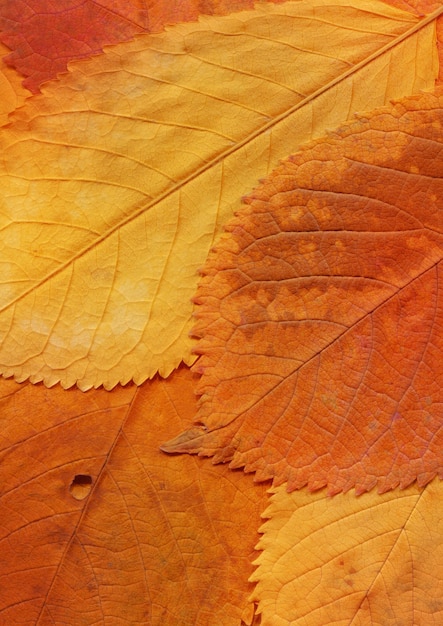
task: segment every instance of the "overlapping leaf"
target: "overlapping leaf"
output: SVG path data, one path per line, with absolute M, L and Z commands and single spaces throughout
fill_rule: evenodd
M 2 0 L 0 8 L 0 40 L 13 51 L 5 58 L 6 62 L 27 77 L 23 85 L 33 92 L 38 92 L 41 83 L 55 77 L 60 73 L 66 71 L 68 60 L 89 57 L 102 51 L 104 45 L 121 42 L 132 38 L 135 33 L 141 32 L 149 27 L 149 17 L 144 2 L 137 0 L 81 0 L 58 0 L 57 4 L 50 0 Z
M 189 422 L 196 409 L 192 377 L 185 368 L 164 381 L 159 378 L 140 387 L 117 388 L 110 393 L 97 389 L 85 394 L 76 389 L 68 390 L 2 381 L 0 422 L 1 462 L 0 524 L 2 557 L 0 564 L 0 620 L 2 624 L 90 624 L 102 622 L 179 626 L 240 625 L 242 615 L 249 625 L 255 607 L 246 600 L 253 587 L 247 580 L 253 570 L 251 563 L 261 513 L 267 500 L 264 487 L 257 488 L 242 472 L 233 473 L 226 467 L 203 466 L 191 458 L 171 459 L 157 450 L 161 439 Z
M 416 96 L 352 122 L 286 161 L 254 192 L 207 263 L 198 294 L 199 320 L 195 333 L 202 337 L 198 349 L 203 355 L 198 368 L 202 375 L 199 391 L 202 395 L 197 425 L 164 446 L 167 451 L 201 453 L 257 473 L 257 479 L 275 478 L 277 483 L 287 481 L 290 490 L 307 485 L 313 490 L 328 485 L 331 493 L 356 487 L 359 492 L 377 485 L 380 491 L 409 484 L 416 479 L 422 486 L 438 473 L 443 477 L 443 293 L 441 286 L 443 267 L 443 95 Z
M 191 297 L 195 289 L 197 269 L 202 266 L 215 236 L 237 205 L 239 197 L 297 145 L 359 109 L 370 108 L 394 96 L 432 86 L 436 72 L 434 19 L 422 20 L 379 3 L 339 1 L 332 6 L 321 0 L 309 4 L 294 2 L 177 27 L 162 35 L 142 35 L 135 41 L 108 49 L 104 55 L 77 64 L 65 80 L 52 84 L 16 114 L 14 124 L 2 133 L 1 211 L 3 284 L 0 290 L 0 361 L 2 374 L 51 385 L 60 380 L 66 388 L 77 382 L 82 389 L 103 384 L 108 388 L 131 379 L 139 383 L 158 372 L 165 377 L 180 361 L 191 362 Z
M 101 52 L 106 44 L 114 44 L 130 39 L 139 32 L 159 32 L 168 24 L 196 20 L 200 13 L 220 15 L 234 11 L 253 8 L 253 0 L 218 0 L 214 1 L 198 0 L 163 1 L 149 0 L 60 0 L 55 4 L 49 0 L 2 0 L 0 7 L 0 38 L 12 51 L 6 61 L 26 77 L 25 86 L 35 93 L 43 82 L 55 78 L 58 74 L 67 70 L 67 63 L 75 59 L 87 58 Z M 283 0 L 269 0 L 277 3 Z
M 88 387 L 168 373 L 181 359 L 192 360 L 187 337 L 195 273 L 223 222 L 246 192 L 286 154 L 358 110 L 369 109 L 396 96 L 431 87 L 436 73 L 434 29 L 438 12 L 427 22 L 419 14 L 441 6 L 412 1 L 416 16 L 400 14 L 374 2 L 300 3 L 289 27 L 287 7 L 260 10 L 219 21 L 209 20 L 114 48 L 101 57 L 72 67 L 71 76 L 50 87 L 16 116 L 3 144 L 2 211 L 4 371 L 17 377 Z M 248 603 L 250 559 L 265 489 L 242 474 L 189 459 L 161 457 L 157 444 L 188 425 L 196 406 L 188 370 L 182 370 L 165 382 L 85 394 L 4 381 L 1 419 L 3 539 L 1 614 L 6 623 L 34 624 L 112 622 L 187 625 L 260 623 L 252 602 L 259 601 L 266 624 L 351 622 L 362 623 L 438 623 L 442 609 L 438 588 L 441 531 L 434 509 L 441 496 L 433 486 L 378 498 L 374 493 L 360 500 L 277 492 L 269 512 L 257 574 L 258 587 Z M 358 275 L 348 291 L 332 280 L 331 289 L 302 287 L 306 312 L 315 309 L 355 331 L 354 316 L 382 295 L 380 307 L 371 310 L 374 335 L 360 334 L 356 343 L 341 341 L 342 355 L 332 365 L 325 348 L 319 361 L 343 372 L 329 381 L 314 366 L 304 388 L 320 418 L 323 440 L 303 431 L 302 461 L 332 433 L 337 440 L 314 468 L 307 466 L 311 489 L 329 482 L 332 492 L 357 483 L 362 490 L 378 481 L 381 489 L 419 477 L 424 484 L 439 469 L 440 378 L 429 374 L 440 354 L 439 313 L 430 318 L 429 301 L 439 310 L 439 295 L 430 283 L 411 290 L 410 259 L 424 266 L 440 249 L 439 213 L 425 212 L 429 222 L 419 227 L 422 189 L 415 175 L 440 176 L 439 153 L 428 148 L 441 131 L 439 121 L 424 114 L 413 126 L 434 125 L 426 136 L 413 139 L 422 160 L 409 162 L 408 141 L 397 143 L 398 131 L 381 121 L 376 145 L 364 134 L 365 155 L 377 151 L 407 166 L 402 188 L 394 187 L 395 203 L 380 201 L 379 240 L 400 226 L 400 246 L 410 230 L 406 257 L 398 261 L 399 242 L 393 237 L 380 259 L 365 243 L 358 261 L 388 274 L 370 290 Z M 262 359 L 249 346 L 262 345 L 247 316 L 263 309 L 279 324 L 288 292 L 271 302 L 261 285 L 233 314 L 230 305 L 212 309 L 206 283 L 206 317 L 200 319 L 204 404 L 217 388 L 215 407 L 228 412 L 251 392 L 225 377 L 225 364 L 256 382 L 253 392 L 259 399 L 273 371 L 262 364 L 293 359 L 292 349 L 308 351 L 322 333 L 298 333 L 304 342 L 287 342 L 287 333 L 272 332 Z M 247 218 L 248 271 L 260 273 L 263 259 L 271 272 L 284 272 L 293 251 L 289 245 L 280 259 L 264 243 L 256 257 L 254 236 L 278 223 L 264 205 L 275 203 L 275 191 L 266 187 Z M 318 217 L 324 234 L 320 246 L 305 232 L 295 246 L 309 269 L 319 257 L 328 265 L 327 209 L 313 193 L 303 217 Z M 295 433 L 245 429 L 220 452 L 225 460 L 245 443 L 255 451 L 263 436 L 267 464 Z M 423 345 L 421 366 L 392 416 L 390 373 L 410 381 L 411 363 Z M 341 222 L 337 235 L 336 267 L 355 267 L 341 247 L 344 221 L 355 231 L 368 206 L 353 214 L 350 202 Z M 287 210 L 286 199 L 294 196 L 277 174 L 279 225 L 289 233 L 301 216 Z M 243 327 L 246 336 L 239 342 L 228 333 L 212 335 L 212 312 Z M 331 175 L 320 148 L 311 164 L 317 192 Z M 224 2 L 181 2 L 187 20 L 194 11 L 225 12 Z M 354 390 L 367 410 L 335 431 L 346 401 L 353 411 Z M 363 360 L 386 362 L 364 388 L 356 373 Z M 178 13 L 178 4 L 148 3 L 150 29 L 158 13 L 161 26 L 165 9 Z M 280 409 L 278 394 L 271 396 L 255 425 Z M 418 202 L 415 215 L 407 217 L 397 205 L 409 195 Z M 346 169 L 331 138 L 332 158 L 341 183 Z M 301 539 L 303 570 L 286 560 Z M 391 296 L 389 286 L 399 289 L 397 305 L 379 315 Z M 230 353 L 220 369 L 214 367 L 226 339 Z M 369 444 L 369 463 L 355 458 Z M 52 35 L 37 28 L 43 48 Z M 77 32 L 91 45 L 92 28 Z M 236 258 L 225 241 L 223 260 Z M 359 164 L 346 181 L 358 183 Z M 388 178 L 373 176 L 371 191 Z M 44 77 L 29 73 L 35 88 Z M 97 34 L 97 51 L 108 41 Z M 400 561 L 406 545 L 411 560 Z M 106 4 L 82 2 L 85 9 Z M 130 12 L 141 3 L 125 3 Z M 380 336 L 387 341 L 378 355 Z M 333 564 L 324 562 L 329 548 Z M 298 172 L 310 164 L 298 161 Z
M 30 93 L 22 87 L 20 77 L 3 63 L 0 71 L 0 127 L 7 123 L 9 118 L 9 114 L 22 105 Z M 4 45 L 0 45 L 0 64 L 8 52 Z
M 271 517 L 262 528 L 263 536 L 258 547 L 263 551 L 257 561 L 258 567 L 252 578 L 258 582 L 252 598 L 258 599 L 263 626 L 315 626 L 324 625 L 395 626 L 399 625 L 438 626 L 443 621 L 443 598 L 441 589 L 443 553 L 441 508 L 443 500 L 443 484 L 439 481 L 422 488 L 412 486 L 402 491 L 393 491 L 380 495 L 373 491 L 357 498 L 352 494 L 339 494 L 332 499 L 322 492 L 311 494 L 301 491 L 288 494 L 284 486 L 278 487 L 264 516 Z

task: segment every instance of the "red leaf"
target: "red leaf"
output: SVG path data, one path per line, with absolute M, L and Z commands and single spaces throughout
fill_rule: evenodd
M 8 0 L 0 7 L 0 28 L 2 32 L 1 41 L 14 51 L 4 60 L 27 77 L 23 84 L 33 92 L 38 92 L 40 84 L 67 70 L 67 61 L 91 56 L 102 51 L 103 46 L 132 38 L 135 33 L 144 31 L 148 26 L 148 14 L 141 0 L 132 0 L 116 3 L 109 0 L 76 0 L 58 0 L 54 2 L 50 0 Z

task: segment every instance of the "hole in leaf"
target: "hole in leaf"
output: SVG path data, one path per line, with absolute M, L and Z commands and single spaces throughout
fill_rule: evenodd
M 69 490 L 71 494 L 74 498 L 78 500 L 82 500 L 86 498 L 89 494 L 91 490 L 92 482 L 92 477 L 88 475 L 79 474 L 76 475 L 71 483 Z

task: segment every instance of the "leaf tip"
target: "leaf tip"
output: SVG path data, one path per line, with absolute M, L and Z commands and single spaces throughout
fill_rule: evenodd
M 194 427 L 184 431 L 174 438 L 160 445 L 160 450 L 168 454 L 179 454 L 184 453 L 193 454 L 198 453 L 202 439 L 207 429 L 204 425 L 199 425 L 201 426 Z

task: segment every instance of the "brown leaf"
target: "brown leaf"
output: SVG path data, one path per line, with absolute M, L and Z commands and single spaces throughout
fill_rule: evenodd
M 287 480 L 290 491 L 308 484 L 311 490 L 328 485 L 331 493 L 356 487 L 359 493 L 377 484 L 380 491 L 408 485 L 416 479 L 422 486 L 438 473 L 443 477 L 443 368 L 443 293 L 441 286 L 443 267 L 442 94 L 408 98 L 391 107 L 362 117 L 292 157 L 280 167 L 253 193 L 207 263 L 197 297 L 199 321 L 194 332 L 202 337 L 197 350 L 203 355 L 196 369 L 203 374 L 198 391 L 202 395 L 196 426 L 162 447 L 165 451 L 198 453 L 256 473 L 257 480 L 275 478 L 277 484 Z

